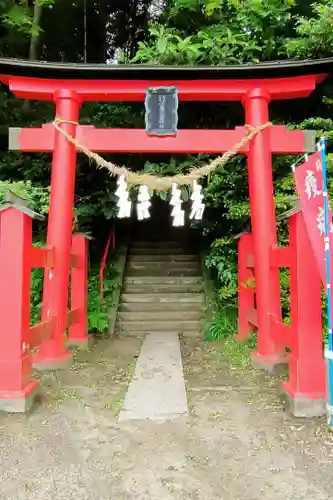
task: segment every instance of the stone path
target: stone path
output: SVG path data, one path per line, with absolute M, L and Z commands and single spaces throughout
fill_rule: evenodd
M 63 373 L 44 374 L 42 381 L 45 396 L 41 406 L 30 416 L 0 414 L 0 500 L 240 500 L 330 500 L 332 496 L 333 472 L 333 437 L 326 428 L 325 419 L 297 420 L 287 414 L 276 390 L 278 380 L 269 378 L 240 365 L 233 366 L 220 354 L 226 348 L 219 344 L 205 344 L 198 339 L 181 338 L 181 346 L 189 409 L 189 418 L 160 422 L 134 420 L 119 422 L 118 418 L 140 352 L 142 339 L 132 337 L 99 342 L 90 353 L 77 353 L 72 369 Z
M 188 407 L 178 334 L 173 332 L 155 332 L 147 335 L 144 339 L 142 347 L 136 366 L 135 372 L 124 400 L 124 408 L 119 417 L 119 421 L 138 419 L 144 419 L 164 421 L 178 417 L 188 415 Z

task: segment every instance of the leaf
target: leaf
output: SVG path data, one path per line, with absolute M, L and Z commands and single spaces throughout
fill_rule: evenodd
M 160 37 L 157 43 L 157 49 L 159 53 L 164 54 L 167 48 L 167 39 L 163 37 Z
M 189 188 L 186 186 L 182 186 L 181 188 L 182 198 L 184 202 L 188 202 L 189 198 Z
M 202 44 L 204 48 L 211 48 L 214 44 L 213 40 L 211 39 L 207 39 L 203 40 Z
M 169 200 L 168 199 L 169 194 L 168 193 L 167 191 L 161 191 L 163 192 L 159 192 L 159 194 L 158 194 L 161 199 L 165 201 Z
M 205 13 L 208 17 L 212 16 L 215 12 L 221 10 L 221 0 L 204 0 L 205 8 L 204 6 Z

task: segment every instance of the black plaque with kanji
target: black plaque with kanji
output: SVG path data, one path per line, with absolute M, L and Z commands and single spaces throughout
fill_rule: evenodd
M 146 127 L 146 131 L 149 135 L 162 136 L 177 135 L 178 117 L 178 93 L 176 87 L 153 87 L 147 89 L 145 103 L 145 108 L 146 112 L 145 117 Z

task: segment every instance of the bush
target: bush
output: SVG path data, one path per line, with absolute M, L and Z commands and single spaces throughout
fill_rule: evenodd
M 111 262 L 106 266 L 104 274 L 104 289 L 103 298 L 101 297 L 100 286 L 99 269 L 95 268 L 91 270 L 88 282 L 88 324 L 89 332 L 99 335 L 107 333 L 108 329 L 110 308 L 115 305 L 114 302 L 114 291 L 120 286 L 119 279 L 119 272 L 114 262 Z
M 108 329 L 109 311 L 113 304 L 115 290 L 120 286 L 119 279 L 119 273 L 115 263 L 112 259 L 106 266 L 104 272 L 104 293 L 102 299 L 100 289 L 99 267 L 91 267 L 88 280 L 88 328 L 89 332 L 100 336 L 106 333 Z M 31 324 L 37 324 L 41 319 L 41 314 L 42 296 L 44 273 L 44 269 L 33 269 L 31 279 Z

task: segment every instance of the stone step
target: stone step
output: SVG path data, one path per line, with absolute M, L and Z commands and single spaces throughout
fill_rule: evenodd
M 157 293 L 161 294 L 176 293 L 197 293 L 203 291 L 203 286 L 201 283 L 187 284 L 159 284 L 145 283 L 143 284 L 124 284 L 123 293 L 140 293 L 144 294 L 149 293 Z
M 163 295 L 155 294 L 135 294 L 123 293 L 121 296 L 121 303 L 158 303 L 162 304 L 171 303 L 197 303 L 201 304 L 204 302 L 204 298 L 203 294 L 199 293 L 186 293 L 174 294 L 172 293 Z
M 154 255 L 181 255 L 188 254 L 191 250 L 186 248 L 180 247 L 175 247 L 171 248 L 165 247 L 155 248 L 147 247 L 143 247 L 133 248 L 133 247 L 129 250 L 129 254 L 134 256 L 141 255 L 152 255 L 152 251 Z
M 162 260 L 160 261 L 154 261 L 150 262 L 150 261 L 139 262 L 129 259 L 127 263 L 127 269 L 130 270 L 158 270 L 161 268 L 166 268 L 170 270 L 183 270 L 184 268 L 189 269 L 194 269 L 200 271 L 200 266 L 198 262 L 182 262 L 176 261 L 166 262 Z
M 201 331 L 201 322 L 197 320 L 191 321 L 135 321 L 131 322 L 127 321 L 123 322 L 117 322 L 116 329 L 117 331 L 126 332 L 144 332 L 146 333 L 160 331 L 170 331 L 177 332 L 181 333 L 187 331 Z
M 199 311 L 202 315 L 204 308 L 204 302 L 182 302 L 178 301 L 176 302 L 154 302 L 156 303 L 148 302 L 126 302 L 120 303 L 118 310 L 120 312 L 145 312 L 148 314 L 154 312 L 161 312 L 164 314 L 169 314 L 169 310 L 173 312 L 178 311 L 182 312 L 183 314 L 189 311 Z
M 165 331 L 159 330 L 158 333 L 167 336 L 173 333 L 177 333 L 177 336 L 178 334 L 180 338 L 201 338 L 202 334 L 200 330 L 190 330 L 179 332 Z M 123 331 L 117 330 L 117 326 L 115 329 L 116 334 L 121 338 L 138 338 L 138 337 L 143 339 L 148 335 L 152 333 L 156 333 L 157 332 L 131 331 Z
M 163 240 L 155 240 L 150 241 L 136 241 L 132 242 L 131 247 L 136 249 L 139 248 L 164 248 L 168 249 L 175 248 L 183 248 L 184 242 L 180 240 L 167 241 Z
M 202 311 L 198 310 L 199 311 L 194 310 L 188 311 L 177 310 L 175 311 L 171 311 L 166 314 L 165 311 L 150 311 L 128 312 L 119 312 L 117 317 L 118 317 L 119 322 L 123 323 L 128 322 L 136 322 L 143 321 L 156 322 L 169 320 L 173 321 L 194 321 L 192 320 L 200 321 L 202 318 Z
M 161 266 L 157 268 L 136 269 L 128 268 L 126 272 L 127 276 L 131 278 L 138 277 L 152 276 L 161 277 L 173 277 L 177 278 L 186 277 L 193 277 L 200 278 L 200 272 L 196 269 L 188 269 L 186 265 L 183 270 L 177 269 L 170 269 L 166 266 Z
M 176 262 L 174 263 L 182 262 L 180 263 L 194 262 L 199 265 L 199 260 L 197 255 L 181 254 L 169 254 L 156 254 L 136 255 L 130 254 L 128 258 L 128 264 L 134 263 L 157 262 L 168 264 Z
M 156 285 L 173 285 L 177 284 L 184 285 L 191 285 L 193 284 L 202 285 L 202 277 L 168 277 L 144 276 L 142 277 L 125 277 L 124 284 L 139 285 L 147 285 L 151 284 Z

